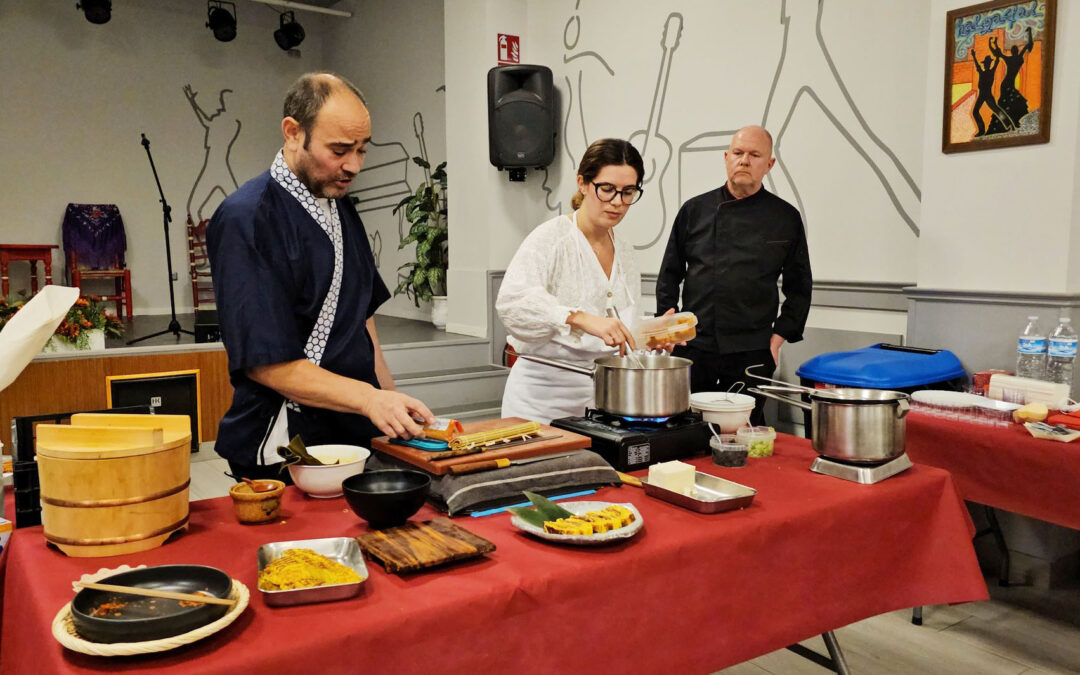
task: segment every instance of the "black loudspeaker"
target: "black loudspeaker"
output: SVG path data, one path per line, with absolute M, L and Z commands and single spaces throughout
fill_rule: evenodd
M 555 113 L 553 75 L 548 67 L 536 65 L 512 65 L 493 68 L 488 72 L 489 151 L 491 164 L 499 168 L 538 168 L 547 166 L 553 161 L 555 149 Z

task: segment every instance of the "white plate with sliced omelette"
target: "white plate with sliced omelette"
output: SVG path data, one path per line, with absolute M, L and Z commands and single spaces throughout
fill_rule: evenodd
M 516 515 L 512 515 L 511 524 L 517 528 L 532 535 L 550 541 L 578 545 L 593 545 L 602 544 L 629 538 L 638 533 L 643 528 L 643 517 L 633 504 L 596 501 L 575 501 L 573 502 L 561 502 L 557 504 L 575 515 L 582 515 L 592 511 L 601 511 L 606 508 L 613 505 L 624 507 L 630 511 L 634 518 L 629 524 L 607 531 L 589 535 L 571 534 L 559 534 L 548 532 L 543 529 L 524 520 Z

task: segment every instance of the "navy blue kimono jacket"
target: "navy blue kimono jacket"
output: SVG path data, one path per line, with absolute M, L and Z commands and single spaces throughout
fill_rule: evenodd
M 245 372 L 252 367 L 305 359 L 304 347 L 330 287 L 334 264 L 332 241 L 299 202 L 266 172 L 243 185 L 220 205 L 207 228 L 207 243 L 221 330 L 234 392 L 232 404 L 219 425 L 216 450 L 221 456 L 241 465 L 262 464 L 257 450 L 282 404 L 284 396 L 249 379 Z M 335 318 L 320 365 L 331 372 L 379 386 L 375 373 L 373 345 L 365 323 L 391 295 L 377 271 L 365 229 L 353 205 L 345 198 L 337 202 L 343 237 L 343 275 Z M 364 416 L 302 406 L 299 412 L 289 410 L 289 435 L 300 434 L 305 444 L 340 443 L 366 445 L 379 430 Z

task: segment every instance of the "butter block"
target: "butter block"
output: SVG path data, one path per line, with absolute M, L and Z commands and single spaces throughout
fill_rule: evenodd
M 695 468 L 689 464 L 677 460 L 673 461 L 655 464 L 649 467 L 648 483 L 678 493 L 688 495 L 692 493 L 695 480 Z

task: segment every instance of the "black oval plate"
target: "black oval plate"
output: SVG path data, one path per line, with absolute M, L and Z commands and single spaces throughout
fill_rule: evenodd
M 72 615 L 75 629 L 83 639 L 99 643 L 136 642 L 160 639 L 185 633 L 217 620 L 229 610 L 228 606 L 207 604 L 185 608 L 176 600 L 122 594 L 82 588 L 72 600 Z M 213 567 L 193 565 L 164 565 L 125 572 L 100 580 L 100 583 L 131 586 L 186 593 L 205 592 L 220 598 L 228 598 L 233 582 L 227 573 Z M 123 603 L 122 607 L 101 612 L 101 616 L 93 616 L 94 611 L 104 603 Z

